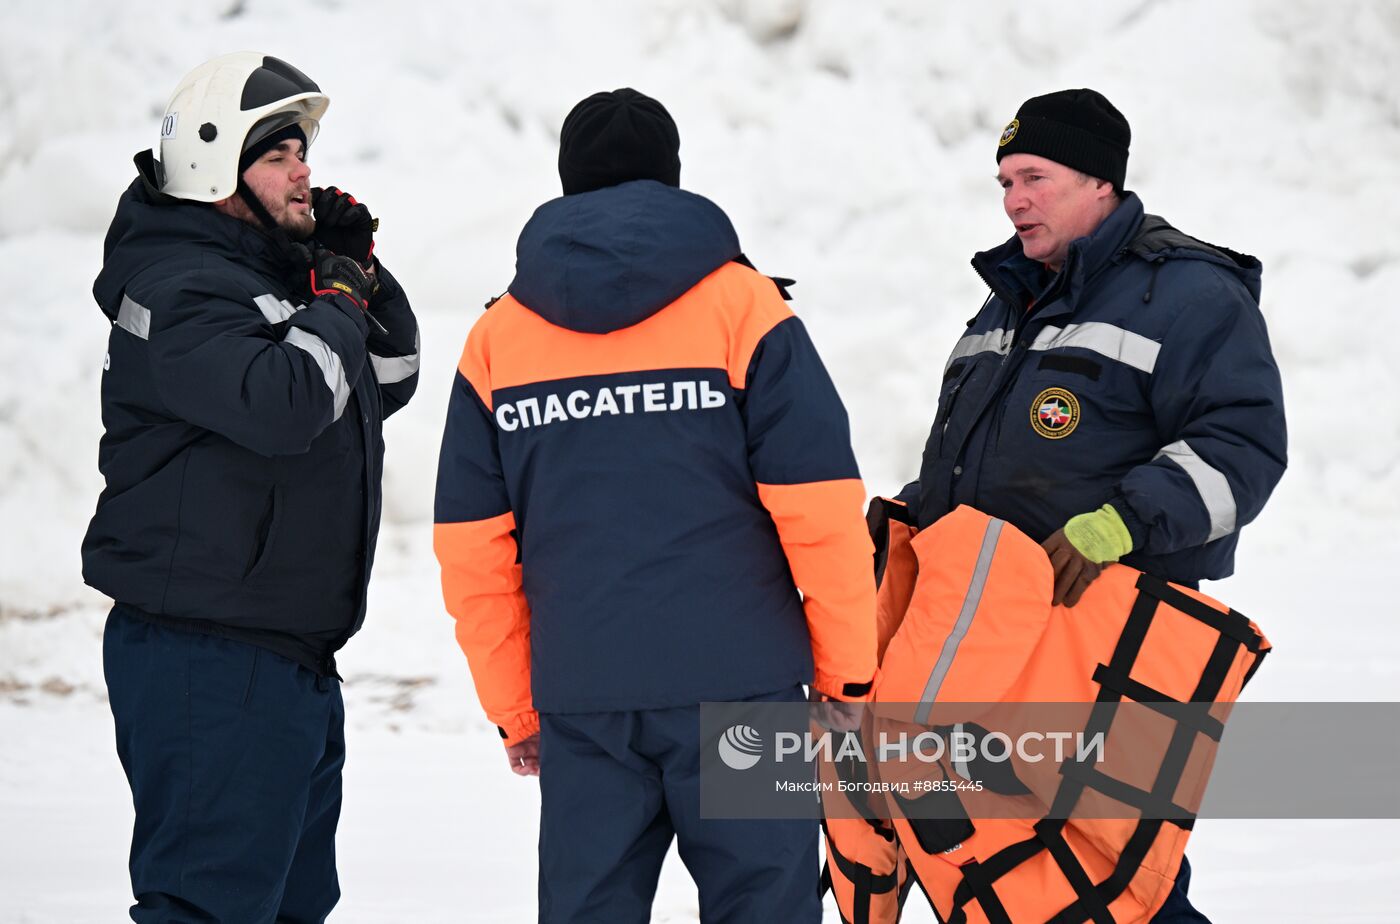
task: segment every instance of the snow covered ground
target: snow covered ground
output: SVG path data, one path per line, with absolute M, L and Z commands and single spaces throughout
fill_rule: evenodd
M 422 384 L 414 404 L 390 422 L 384 534 L 366 630 L 343 653 L 350 749 L 340 841 L 344 922 L 532 920 L 536 787 L 506 771 L 496 736 L 481 716 L 439 600 L 430 546 L 431 484 L 447 390 L 462 338 L 483 302 L 511 280 L 515 234 L 537 204 L 557 194 L 556 129 L 573 102 L 595 90 L 632 85 L 662 99 L 681 125 L 683 184 L 726 207 L 759 268 L 799 278 L 798 305 L 847 403 L 868 488 L 891 493 L 915 473 L 945 354 L 984 294 L 966 259 L 1009 234 L 992 178 L 994 140 L 1024 97 L 1075 85 L 1100 88 L 1124 111 L 1135 128 L 1128 185 L 1183 230 L 1262 257 L 1266 311 L 1290 402 L 1291 469 L 1263 517 L 1245 531 L 1237 577 L 1210 589 L 1259 621 L 1277 648 L 1249 692 L 1254 700 L 1400 700 L 1400 610 L 1389 582 L 1400 553 L 1400 368 L 1382 324 L 1400 286 L 1400 95 L 1400 4 L 1351 0 L 1148 0 L 1051 5 L 832 0 L 592 2 L 368 2 L 11 0 L 0 49 L 0 552 L 0 922 L 96 922 L 122 917 L 130 802 L 112 744 L 98 646 L 106 601 L 80 583 L 78 545 L 97 494 L 98 382 L 108 329 L 89 296 L 106 225 L 136 150 L 152 145 L 166 97 L 184 71 L 213 54 L 250 47 L 287 58 L 319 81 L 334 99 L 313 155 L 313 181 L 349 187 L 384 219 L 378 251 L 410 290 L 424 327 Z M 1400 917 L 1400 822 L 1204 822 L 1192 839 L 1193 894 L 1216 921 L 1393 921 Z M 695 921 L 693 890 L 674 857 L 664 872 L 656 920 Z

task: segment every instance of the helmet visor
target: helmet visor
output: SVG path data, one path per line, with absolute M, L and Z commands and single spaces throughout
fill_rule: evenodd
M 319 130 L 319 121 L 311 113 L 311 100 L 302 100 L 294 104 L 289 108 L 273 113 L 254 124 L 243 141 L 242 150 L 246 151 L 254 145 L 275 132 L 293 125 L 299 125 L 306 137 L 306 147 L 308 151 Z

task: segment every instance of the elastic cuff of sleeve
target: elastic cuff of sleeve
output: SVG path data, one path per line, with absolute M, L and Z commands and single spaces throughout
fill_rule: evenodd
M 377 255 L 372 255 L 372 262 L 375 267 L 376 276 L 379 288 L 375 296 L 380 299 L 387 299 L 400 294 L 401 288 L 393 274 L 387 270 Z
M 868 702 L 873 688 L 873 679 L 861 682 L 844 680 L 835 676 L 818 672 L 815 676 L 812 687 L 830 699 L 846 702 Z
M 1105 504 L 1098 510 L 1071 518 L 1064 527 L 1065 538 L 1087 559 L 1096 564 L 1116 561 L 1132 550 L 1132 537 L 1116 509 L 1110 504 Z
M 503 725 L 498 725 L 497 729 L 506 747 L 513 746 L 538 733 L 540 729 L 540 722 L 538 713 L 533 710 L 513 717 Z
M 1145 545 L 1148 531 L 1148 526 L 1138 515 L 1126 498 L 1121 492 L 1109 499 L 1109 504 L 1118 514 L 1131 537 L 1131 550 L 1140 549 Z

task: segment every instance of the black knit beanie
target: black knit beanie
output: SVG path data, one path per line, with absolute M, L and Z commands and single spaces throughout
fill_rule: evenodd
M 638 179 L 651 179 L 678 188 L 680 170 L 678 130 L 667 110 L 657 101 L 629 87 L 607 92 L 596 93 L 578 103 L 565 118 L 561 131 L 558 166 L 564 194 L 569 195 L 590 191 Z
M 1090 88 L 1059 91 L 1030 99 L 1022 104 L 1015 118 L 1005 128 L 999 141 L 997 162 L 1009 154 L 1024 153 L 1041 156 L 1094 177 L 1109 181 L 1120 193 L 1123 189 L 1131 134 L 1127 120 L 1103 95 Z
M 305 148 L 307 141 L 305 133 L 299 124 L 293 124 L 272 133 L 248 146 L 242 153 L 239 160 L 238 171 L 240 176 L 260 157 L 279 143 L 286 140 L 300 140 Z

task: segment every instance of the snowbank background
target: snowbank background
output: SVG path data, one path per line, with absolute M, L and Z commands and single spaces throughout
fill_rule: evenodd
M 1253 700 L 1400 699 L 1400 630 L 1389 573 L 1400 552 L 1400 376 L 1388 320 L 1400 280 L 1400 96 L 1400 3 L 1306 0 L 1097 2 L 1023 9 L 1004 3 L 675 0 L 640 2 L 219 2 L 11 0 L 0 66 L 0 576 L 0 921 L 113 921 L 126 903 L 130 797 L 113 751 L 98 644 L 107 602 L 80 582 L 78 545 L 98 492 L 99 379 L 108 328 L 89 296 L 105 229 L 135 151 L 153 145 L 165 100 L 182 74 L 209 56 L 246 47 L 285 57 L 316 79 L 334 99 L 313 154 L 313 182 L 351 189 L 383 218 L 378 252 L 410 291 L 423 326 L 422 381 L 416 401 L 389 423 L 384 530 L 366 630 L 342 653 L 351 747 L 340 839 L 344 922 L 533 920 L 536 787 L 507 773 L 496 736 L 479 712 L 438 595 L 430 542 L 432 475 L 451 374 L 467 327 L 512 277 L 514 237 L 536 205 L 557 194 L 557 129 L 572 103 L 595 90 L 632 85 L 663 100 L 682 130 L 683 185 L 722 204 L 760 269 L 797 278 L 797 304 L 846 400 L 868 489 L 887 494 L 915 475 L 945 355 L 985 293 L 967 258 L 1010 234 L 992 177 L 994 140 L 1025 97 L 1069 86 L 1095 86 L 1116 103 L 1134 126 L 1128 185 L 1182 230 L 1262 257 L 1265 306 L 1289 402 L 1292 467 L 1264 515 L 1244 532 L 1237 577 L 1210 588 L 1263 625 L 1278 651 L 1250 688 Z M 1194 898 L 1216 921 L 1390 921 L 1400 905 L 1395 822 L 1212 822 L 1193 836 Z M 693 889 L 673 855 L 656 904 L 656 920 L 696 920 Z

